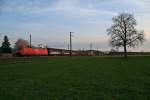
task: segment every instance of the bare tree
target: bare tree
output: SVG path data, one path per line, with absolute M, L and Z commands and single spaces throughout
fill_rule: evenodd
M 110 35 L 111 36 L 110 43 L 112 46 L 112 47 L 116 47 L 118 48 L 123 47 L 124 49 L 124 56 L 126 59 L 127 55 L 127 47 L 129 48 L 138 46 L 138 45 L 143 43 L 145 40 L 144 35 L 144 31 L 137 31 L 135 27 L 137 24 L 137 23 L 133 15 L 131 14 L 126 13 L 122 13 L 117 16 L 113 17 L 113 24 L 108 30 L 107 28 L 108 35 Z

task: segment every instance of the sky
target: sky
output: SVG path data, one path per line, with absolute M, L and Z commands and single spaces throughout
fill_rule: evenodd
M 0 0 L 0 44 L 3 40 L 3 36 L 6 35 L 8 36 L 12 45 L 13 46 L 17 39 L 21 38 L 29 40 L 29 34 L 33 35 L 32 36 L 32 44 L 36 46 L 39 44 L 48 45 L 49 47 L 60 48 L 68 48 L 69 38 L 69 32 L 73 32 L 73 49 L 89 49 L 92 42 L 93 46 L 93 49 L 106 50 L 112 49 L 109 43 L 109 37 L 107 34 L 106 29 L 110 27 L 112 23 L 112 17 L 117 15 L 122 12 L 127 13 L 133 14 L 136 19 L 138 24 L 137 27 L 138 30 L 144 30 L 145 34 L 146 41 L 143 45 L 133 49 L 128 50 L 135 51 L 150 51 L 150 27 L 149 29 L 150 21 L 150 0 Z

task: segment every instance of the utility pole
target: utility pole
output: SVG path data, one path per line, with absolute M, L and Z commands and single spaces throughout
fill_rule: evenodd
M 31 46 L 31 33 L 30 35 L 30 48 Z
M 74 32 L 70 32 L 70 56 L 72 56 L 72 33 Z

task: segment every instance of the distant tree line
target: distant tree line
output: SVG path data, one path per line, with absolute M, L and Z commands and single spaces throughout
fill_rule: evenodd
M 150 52 L 127 52 L 127 55 L 149 55 L 150 53 Z M 106 55 L 114 56 L 115 55 L 120 56 L 124 56 L 124 52 L 120 52 L 114 51 L 113 52 L 111 51 Z

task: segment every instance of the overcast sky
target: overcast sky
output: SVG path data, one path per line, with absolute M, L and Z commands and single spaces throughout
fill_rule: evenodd
M 112 23 L 112 17 L 117 15 L 119 13 L 125 12 L 133 14 L 137 20 L 138 24 L 137 29 L 145 31 L 147 41 L 144 44 L 144 45 L 134 49 L 138 51 L 145 50 L 150 50 L 150 0 L 0 0 L 0 43 L 4 35 L 8 35 L 11 41 L 12 46 L 18 38 L 23 38 L 29 41 L 29 34 L 31 34 L 33 43 L 35 46 L 39 44 L 46 44 L 52 47 L 67 48 L 69 40 L 69 32 L 72 31 L 74 36 L 73 37 L 73 49 L 88 49 L 91 42 L 93 44 L 93 48 L 103 50 L 107 50 L 111 48 L 108 42 L 109 37 L 106 32 L 106 29 L 109 28 Z

